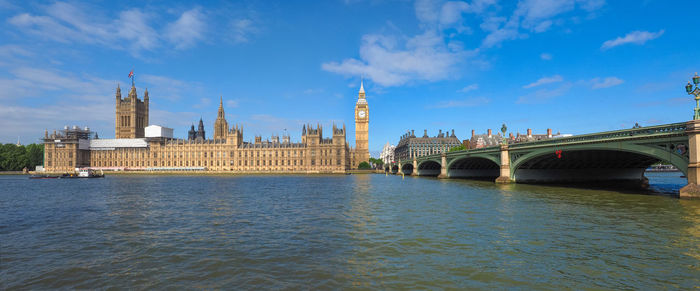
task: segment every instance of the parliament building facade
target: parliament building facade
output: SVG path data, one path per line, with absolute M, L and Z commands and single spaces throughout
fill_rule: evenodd
M 363 86 L 361 85 L 355 108 L 355 124 L 356 144 L 353 149 L 346 141 L 346 128 L 333 125 L 326 138 L 322 125 L 302 125 L 301 142 L 291 142 L 290 136 L 273 136 L 265 141 L 258 135 L 252 143 L 244 141 L 242 126 L 236 125 L 230 126 L 225 118 L 223 103 L 221 99 L 214 127 L 214 136 L 206 140 L 200 120 L 201 135 L 190 132 L 187 139 L 173 138 L 172 129 L 155 125 L 146 126 L 149 122 L 149 97 L 147 89 L 140 100 L 133 83 L 127 97 L 122 99 L 120 86 L 116 88 L 115 139 L 101 139 L 88 128 L 66 127 L 62 130 L 44 133 L 45 154 L 44 169 L 48 172 L 67 172 L 86 167 L 108 171 L 210 171 L 252 173 L 270 172 L 289 173 L 344 173 L 348 170 L 357 168 L 360 163 L 369 159 L 368 142 L 369 113 Z

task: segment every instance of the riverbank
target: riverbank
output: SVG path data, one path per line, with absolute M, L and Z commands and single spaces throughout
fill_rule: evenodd
M 105 176 L 139 176 L 143 175 L 152 176 L 302 176 L 306 175 L 313 176 L 340 175 L 375 174 L 382 173 L 385 172 L 378 170 L 350 170 L 346 172 L 248 172 L 216 171 L 104 171 Z M 30 172 L 30 174 L 51 175 L 57 175 L 64 174 L 64 172 Z M 22 171 L 5 174 L 8 175 L 22 175 Z
M 21 171 L 0 171 L 0 175 L 23 175 L 26 174 Z

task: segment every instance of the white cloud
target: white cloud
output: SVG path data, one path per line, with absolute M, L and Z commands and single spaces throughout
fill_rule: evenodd
M 235 108 L 239 106 L 239 101 L 237 100 L 227 100 L 225 103 L 226 107 L 229 108 Z
M 188 48 L 205 39 L 206 25 L 203 12 L 198 7 L 183 12 L 173 21 L 162 20 L 162 16 L 136 8 L 121 11 L 117 12 L 117 16 L 101 15 L 100 11 L 86 4 L 82 5 L 63 2 L 56 2 L 43 8 L 45 15 L 34 15 L 27 13 L 20 13 L 8 19 L 8 23 L 16 27 L 25 33 L 37 36 L 41 39 L 65 43 L 81 43 L 104 46 L 114 49 L 127 50 L 134 55 L 138 55 L 143 51 L 151 51 L 169 46 L 179 49 Z
M 618 37 L 615 39 L 606 41 L 602 44 L 601 49 L 606 50 L 620 45 L 629 44 L 634 44 L 641 45 L 647 42 L 647 41 L 655 39 L 663 35 L 664 31 L 665 30 L 661 30 L 657 32 L 639 31 L 634 31 L 627 34 L 623 37 Z
M 468 107 L 472 107 L 484 105 L 488 104 L 491 100 L 485 97 L 475 97 L 459 100 L 455 100 L 441 101 L 429 108 L 445 108 Z
M 342 74 L 348 76 L 357 76 L 363 74 L 381 86 L 398 86 L 414 81 L 435 81 L 453 78 L 457 65 L 466 62 L 478 53 L 478 50 L 470 51 L 465 49 L 464 44 L 453 39 L 453 33 L 445 33 L 445 30 L 454 29 L 459 33 L 469 32 L 470 28 L 464 26 L 463 13 L 478 13 L 494 4 L 494 0 L 481 0 L 472 2 L 419 0 L 414 4 L 415 12 L 420 24 L 421 32 L 413 36 L 399 36 L 391 34 L 367 34 L 362 37 L 360 47 L 359 58 L 351 58 L 338 62 L 327 62 L 322 64 L 322 69 L 331 72 Z
M 534 82 L 524 86 L 522 87 L 526 89 L 531 88 L 551 83 L 562 82 L 564 78 L 559 75 L 553 75 L 555 76 L 541 78 Z
M 542 60 L 550 60 L 552 59 L 552 55 L 548 53 L 543 53 L 539 55 Z
M 608 77 L 602 80 L 599 78 L 595 78 L 591 80 L 592 85 L 592 89 L 598 89 L 607 88 L 619 85 L 623 83 L 624 83 L 624 81 L 616 77 Z
M 523 0 L 518 3 L 517 7 L 513 13 L 507 20 L 502 17 L 494 17 L 486 18 L 484 22 L 481 26 L 483 30 L 489 33 L 482 42 L 482 47 L 487 48 L 499 46 L 503 41 L 527 38 L 528 36 L 527 32 L 521 32 L 520 29 L 537 33 L 545 32 L 555 25 L 564 22 L 566 13 L 574 11 L 578 8 L 590 12 L 600 9 L 605 4 L 605 0 Z
M 187 48 L 193 46 L 198 41 L 202 40 L 204 37 L 204 32 L 206 28 L 204 20 L 205 17 L 198 7 L 193 9 L 189 10 L 182 13 L 178 20 L 168 25 L 165 30 L 165 37 L 179 49 Z
M 544 103 L 549 100 L 553 98 L 561 96 L 568 92 L 574 85 L 570 83 L 566 83 L 555 89 L 541 89 L 529 94 L 519 97 L 516 103 L 519 104 L 531 104 Z
M 427 31 L 422 34 L 406 39 L 399 39 L 395 37 L 382 35 L 365 35 L 362 39 L 362 43 L 360 47 L 360 59 L 346 59 L 340 63 L 334 62 L 322 64 L 322 68 L 327 71 L 348 75 L 359 75 L 363 74 L 378 84 L 384 86 L 395 86 L 404 84 L 413 80 L 420 80 L 435 81 L 450 78 L 450 73 L 454 71 L 455 65 L 471 54 L 465 51 L 452 51 L 438 33 L 433 31 Z
M 231 22 L 230 27 L 230 34 L 229 36 L 234 43 L 244 43 L 249 42 L 251 35 L 259 31 L 254 25 L 253 20 L 246 18 L 242 19 L 237 19 Z
M 471 84 L 459 90 L 456 91 L 458 92 L 465 93 L 470 91 L 477 90 L 479 88 L 478 84 Z

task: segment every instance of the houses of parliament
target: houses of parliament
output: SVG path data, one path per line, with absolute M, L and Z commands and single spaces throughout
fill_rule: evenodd
M 186 139 L 173 138 L 173 129 L 149 124 L 149 91 L 145 89 L 142 100 L 138 98 L 136 88 L 133 82 L 126 98 L 122 98 L 121 88 L 117 85 L 115 97 L 115 139 L 101 139 L 88 128 L 68 127 L 51 133 L 45 131 L 43 139 L 45 146 L 44 169 L 48 172 L 62 172 L 73 171 L 77 168 L 87 168 L 118 171 L 207 171 L 253 173 L 344 173 L 349 170 L 356 169 L 361 162 L 369 160 L 368 141 L 369 111 L 362 82 L 355 107 L 355 147 L 351 147 L 346 140 L 347 128 L 333 125 L 325 138 L 323 126 L 307 124 L 301 127 L 301 142 L 292 142 L 288 135 L 263 140 L 261 136 L 255 136 L 254 141 L 244 141 L 244 131 L 241 125 L 230 125 L 225 117 L 222 97 L 220 100 L 213 136 L 207 140 L 201 118 L 197 130 L 192 126 Z

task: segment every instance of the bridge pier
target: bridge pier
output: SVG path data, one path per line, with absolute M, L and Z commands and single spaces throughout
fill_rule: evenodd
M 500 156 L 501 165 L 500 166 L 500 176 L 494 181 L 497 183 L 511 183 L 512 181 L 510 177 L 511 176 L 510 163 L 510 158 L 507 144 L 503 144 L 500 148 L 501 149 Z
M 436 177 L 439 179 L 444 179 L 448 178 L 447 169 L 447 164 L 446 155 L 447 154 L 443 153 L 441 155 L 441 165 L 440 174 Z
M 698 139 L 700 138 L 700 120 L 692 120 L 692 121 L 687 122 L 686 134 L 687 133 L 689 140 L 689 162 L 687 172 L 687 177 L 688 185 L 680 189 L 679 197 L 683 198 L 700 198 L 700 156 L 699 158 L 700 150 L 700 143 Z
M 411 174 L 411 176 L 419 176 L 418 170 L 418 166 L 416 158 L 414 156 L 413 161 L 413 170 Z

